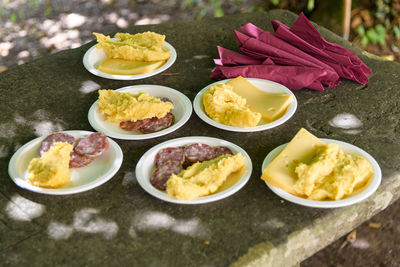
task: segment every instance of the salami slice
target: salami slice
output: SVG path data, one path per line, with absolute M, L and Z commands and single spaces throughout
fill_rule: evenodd
M 92 162 L 94 158 L 92 157 L 88 157 L 82 156 L 74 151 L 72 151 L 70 155 L 69 169 L 70 168 L 80 168 L 86 166 Z
M 132 131 L 144 133 L 151 133 L 159 131 L 163 129 L 167 128 L 172 125 L 175 119 L 174 115 L 170 112 L 163 117 L 161 118 L 154 117 L 148 119 L 138 120 L 134 122 L 132 121 L 124 121 L 119 124 L 122 129 Z
M 168 161 L 176 161 L 181 163 L 182 165 L 185 159 L 184 151 L 182 148 L 176 147 L 168 147 L 163 149 L 162 149 L 156 154 L 155 159 L 155 166 L 158 167 Z
M 225 146 L 216 146 L 218 147 L 214 147 L 215 157 L 218 157 L 222 155 L 228 155 L 226 154 L 233 155 L 233 153 L 231 149 Z
M 53 144 L 53 143 L 58 142 L 66 142 L 72 145 L 74 145 L 75 142 L 75 138 L 71 135 L 64 133 L 53 133 L 46 137 L 43 141 L 40 148 L 40 155 L 42 156 L 44 152 L 48 151 Z
M 181 171 L 182 167 L 181 163 L 177 161 L 168 161 L 161 164 L 163 165 L 158 166 L 150 179 L 150 183 L 155 187 L 160 190 L 166 190 L 166 184 L 168 180 L 172 174 L 177 174 Z
M 170 112 L 163 117 L 161 118 L 154 117 L 152 118 L 140 128 L 140 132 L 145 133 L 151 133 L 159 131 L 163 129 L 167 128 L 173 124 L 175 118 L 173 114 Z
M 215 156 L 214 148 L 210 146 L 209 145 L 196 143 L 197 144 L 192 144 L 185 146 L 184 151 L 186 160 L 191 163 L 198 162 L 200 162 L 213 159 Z
M 98 133 L 93 133 L 85 137 L 78 142 L 74 149 L 74 151 L 82 156 L 91 157 L 96 157 L 102 154 L 108 147 L 108 141 L 107 137 L 104 133 L 96 132 Z
M 143 120 L 138 120 L 134 122 L 132 121 L 124 121 L 120 122 L 120 128 L 121 128 L 125 130 L 131 131 L 140 132 L 141 127 L 147 123 L 151 119 L 141 119 Z
M 171 99 L 170 101 L 170 99 L 166 97 L 163 97 L 159 99 L 164 102 L 168 102 L 173 103 Z

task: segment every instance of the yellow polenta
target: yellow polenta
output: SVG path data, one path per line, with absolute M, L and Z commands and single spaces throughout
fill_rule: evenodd
M 114 37 L 120 40 L 116 41 L 110 39 L 112 38 L 99 33 L 93 33 L 96 37 L 98 42 L 97 46 L 98 50 L 102 48 L 105 52 L 108 58 L 129 60 L 132 61 L 142 61 L 146 62 L 153 61 L 163 61 L 169 59 L 171 52 L 165 45 L 165 35 L 158 34 L 153 32 L 146 32 L 142 33 L 133 34 L 125 33 L 117 33 Z
M 135 121 L 154 117 L 161 118 L 173 109 L 174 105 L 170 102 L 163 102 L 158 98 L 151 96 L 147 93 L 141 92 L 137 94 L 120 92 L 112 90 L 107 90 L 103 89 L 98 91 L 99 93 L 99 100 L 98 104 L 100 113 L 102 113 L 107 121 L 118 123 L 122 121 Z
M 40 158 L 35 158 L 31 160 L 28 167 L 28 171 L 29 175 L 27 180 L 33 185 L 36 186 L 48 188 L 57 188 L 67 183 L 70 179 L 69 164 L 70 158 L 70 154 L 73 150 L 73 146 L 66 142 L 57 142 L 52 145 L 49 150 L 44 153 Z
M 166 191 L 168 196 L 176 198 L 180 200 L 189 200 L 208 195 L 217 191 L 220 186 L 224 183 L 229 175 L 240 170 L 245 167 L 245 157 L 239 153 L 235 155 L 223 155 L 211 160 L 202 162 L 198 162 L 177 174 L 179 175 L 172 174 L 167 183 Z
M 203 95 L 202 100 L 206 114 L 214 121 L 227 125 L 238 127 L 252 127 L 257 125 L 261 119 L 261 113 L 252 111 L 245 101 L 247 100 L 234 92 L 232 86 L 225 84 L 217 84 L 210 87 Z

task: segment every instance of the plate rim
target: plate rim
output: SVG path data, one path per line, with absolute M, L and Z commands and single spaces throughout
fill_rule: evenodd
M 235 78 L 229 78 L 231 79 L 226 79 L 215 82 L 208 85 L 199 91 L 196 95 L 193 102 L 193 106 L 194 110 L 198 117 L 208 124 L 217 128 L 229 131 L 240 132 L 255 132 L 267 130 L 271 129 L 280 125 L 284 123 L 290 119 L 295 113 L 298 105 L 296 96 L 292 91 L 285 86 L 276 82 L 270 80 L 257 78 L 244 78 L 250 82 L 255 81 L 262 82 L 272 84 L 278 86 L 285 93 L 293 95 L 293 100 L 286 112 L 283 116 L 276 120 L 272 122 L 257 126 L 253 127 L 248 127 L 244 128 L 226 125 L 215 121 L 210 118 L 201 108 L 202 104 L 201 99 L 204 93 L 212 86 L 216 84 L 222 84 L 234 79 Z
M 179 91 L 175 89 L 168 87 L 160 85 L 144 84 L 139 85 L 135 85 L 127 86 L 113 90 L 116 91 L 120 91 L 124 92 L 130 89 L 135 88 L 156 87 L 171 92 L 181 99 L 184 103 L 184 112 L 181 120 L 169 127 L 160 131 L 152 133 L 144 134 L 119 134 L 109 130 L 108 128 L 102 127 L 98 124 L 96 119 L 95 119 L 94 115 L 98 106 L 98 99 L 90 107 L 87 115 L 89 123 L 95 130 L 103 132 L 108 136 L 114 138 L 124 140 L 144 140 L 158 137 L 166 135 L 175 131 L 182 127 L 189 119 L 191 115 L 193 110 L 192 103 L 186 95 Z M 141 91 L 146 92 L 146 89 Z
M 375 159 L 367 152 L 361 148 L 349 143 L 343 141 L 332 139 L 322 138 L 318 138 L 322 141 L 326 143 L 333 143 L 338 144 L 341 148 L 345 147 L 352 151 L 353 151 L 367 159 L 371 164 L 373 168 L 374 172 L 373 177 L 368 187 L 356 195 L 343 199 L 339 200 L 335 200 L 321 201 L 311 200 L 299 197 L 291 194 L 279 188 L 269 184 L 268 182 L 264 181 L 269 188 L 278 196 L 290 202 L 300 205 L 308 207 L 317 208 L 337 208 L 349 206 L 360 202 L 368 198 L 378 189 L 382 179 L 382 174 L 381 169 L 379 165 Z M 262 174 L 264 170 L 275 156 L 286 147 L 289 143 L 285 143 L 280 145 L 269 152 L 263 161 L 261 169 Z
M 18 187 L 37 193 L 51 195 L 68 195 L 75 194 L 83 192 L 88 191 L 101 185 L 105 183 L 111 179 L 119 170 L 122 164 L 123 160 L 123 153 L 119 145 L 115 141 L 108 137 L 109 147 L 112 147 L 115 153 L 115 158 L 114 162 L 112 166 L 102 177 L 107 177 L 102 179 L 99 178 L 91 181 L 83 185 L 78 186 L 69 188 L 45 188 L 37 186 L 32 185 L 25 181 L 19 181 L 24 180 L 17 173 L 15 169 L 15 165 L 18 159 L 27 148 L 45 139 L 49 135 L 44 135 L 35 138 L 26 143 L 22 146 L 14 153 L 9 162 L 8 167 L 8 172 L 9 176 Z M 79 134 L 90 134 L 95 132 L 84 130 L 63 130 L 56 133 Z
M 171 52 L 171 56 L 164 65 L 151 72 L 143 74 L 129 75 L 122 75 L 110 74 L 97 70 L 93 65 L 89 63 L 89 57 L 94 50 L 96 49 L 97 43 L 89 48 L 85 53 L 82 60 L 83 64 L 87 71 L 99 77 L 115 80 L 137 80 L 142 79 L 156 75 L 166 70 L 174 64 L 177 58 L 177 53 L 175 49 L 171 44 L 164 40 L 165 45 Z
M 243 148 L 229 141 L 223 139 L 205 136 L 187 136 L 185 137 L 181 137 L 169 140 L 154 146 L 145 152 L 136 164 L 135 171 L 135 175 L 138 182 L 144 191 L 153 197 L 166 202 L 177 204 L 190 205 L 203 204 L 217 201 L 228 197 L 236 193 L 246 185 L 250 178 L 253 170 L 252 161 L 249 155 Z M 183 142 L 182 144 L 187 144 L 195 142 L 200 143 L 207 143 L 207 141 L 219 142 L 222 144 L 226 144 L 242 154 L 246 159 L 246 171 L 238 181 L 232 186 L 223 191 L 191 200 L 180 200 L 167 196 L 167 194 L 155 188 L 150 184 L 149 179 L 151 177 L 142 177 L 139 172 L 141 167 L 152 153 L 164 147 L 167 147 L 169 144 Z

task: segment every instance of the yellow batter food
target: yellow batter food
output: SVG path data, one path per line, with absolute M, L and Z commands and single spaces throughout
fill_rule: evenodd
M 165 45 L 165 35 L 158 34 L 153 32 L 145 32 L 143 33 L 132 34 L 126 33 L 117 33 L 114 37 L 120 40 L 117 41 L 111 40 L 110 36 L 106 36 L 99 33 L 93 33 L 96 37 L 98 42 L 97 46 L 98 50 L 102 48 L 105 52 L 108 58 L 121 59 L 132 61 L 142 61 L 146 62 L 153 61 L 164 61 L 169 59 L 171 52 Z
M 141 93 L 136 94 L 120 92 L 112 90 L 107 90 L 103 89 L 98 91 L 99 93 L 99 100 L 98 104 L 100 113 L 102 113 L 107 121 L 118 123 L 122 121 L 135 121 L 154 117 L 161 118 L 173 109 L 174 105 L 170 102 L 163 102 L 158 98 L 151 96 L 147 93 L 139 92 Z
M 360 156 L 355 156 L 342 152 L 337 144 L 327 144 L 309 164 L 301 163 L 295 169 L 298 179 L 293 188 L 300 194 L 306 195 L 308 199 L 317 200 L 331 199 L 332 200 L 339 200 L 346 196 L 351 194 L 354 190 L 366 184 L 373 173 L 372 165 L 364 158 Z
M 282 151 L 274 158 L 263 172 L 261 179 L 292 194 L 302 197 L 314 200 L 340 200 L 353 193 L 353 191 L 363 186 L 368 183 L 373 174 L 372 164 L 363 157 L 349 154 L 342 151 L 337 144 L 326 144 L 310 133 L 302 128 Z
M 245 168 L 245 157 L 239 153 L 235 155 L 224 155 L 208 161 L 200 162 L 194 164 L 181 172 L 177 175 L 174 174 L 168 179 L 166 191 L 168 196 L 176 198 L 180 200 L 190 200 L 216 192 L 220 186 L 224 183 L 229 175 Z
M 232 86 L 225 84 L 217 84 L 210 87 L 203 95 L 202 100 L 206 114 L 215 121 L 223 124 L 238 127 L 254 127 L 261 121 L 261 113 L 252 111 L 245 101 L 247 100 L 234 92 Z
M 40 158 L 35 158 L 31 160 L 28 167 L 28 171 L 29 175 L 27 179 L 29 183 L 35 186 L 43 187 L 48 188 L 57 188 L 62 186 L 67 183 L 70 179 L 69 163 L 70 159 L 70 154 L 73 150 L 73 146 L 66 142 L 57 142 L 52 145 L 49 150 L 43 154 Z

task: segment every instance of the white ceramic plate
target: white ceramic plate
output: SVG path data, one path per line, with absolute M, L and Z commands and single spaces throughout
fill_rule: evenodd
M 59 188 L 53 189 L 39 187 L 31 185 L 30 183 L 26 181 L 28 174 L 27 170 L 30 162 L 33 158 L 39 157 L 39 151 L 42 141 L 48 136 L 42 136 L 30 141 L 17 150 L 12 157 L 9 163 L 8 172 L 13 181 L 20 187 L 38 193 L 54 195 L 62 195 L 73 194 L 89 190 L 101 185 L 111 179 L 119 169 L 122 163 L 123 158 L 123 154 L 118 144 L 114 141 L 108 138 L 109 146 L 106 151 L 87 166 L 80 168 L 74 168 L 70 169 L 71 175 L 71 181 Z M 83 131 L 73 130 L 71 131 L 63 131 L 63 133 L 67 133 L 77 138 L 81 138 L 93 133 L 88 131 Z
M 108 58 L 107 57 L 103 49 L 97 49 L 96 46 L 97 44 L 88 49 L 83 58 L 83 62 L 84 66 L 88 71 L 97 76 L 109 79 L 120 80 L 134 80 L 146 78 L 160 73 L 172 66 L 175 61 L 177 57 L 177 53 L 173 46 L 166 42 L 165 41 L 165 46 L 171 51 L 171 55 L 167 62 L 162 66 L 152 72 L 147 73 L 143 74 L 133 75 L 119 75 L 109 74 L 98 70 L 97 68 L 101 62 Z
M 204 107 L 202 101 L 202 97 L 205 92 L 212 86 L 216 84 L 223 84 L 233 79 L 222 80 L 211 84 L 202 89 L 196 96 L 193 103 L 194 111 L 202 120 L 211 125 L 218 128 L 230 131 L 241 132 L 252 132 L 261 131 L 273 128 L 282 124 L 292 117 L 295 112 L 297 108 L 297 101 L 295 95 L 286 87 L 278 83 L 271 81 L 262 79 L 252 78 L 246 78 L 249 82 L 262 91 L 270 93 L 283 94 L 283 93 L 293 95 L 293 100 L 286 112 L 283 116 L 276 120 L 272 122 L 268 123 L 261 121 L 257 126 L 253 127 L 242 128 L 233 126 L 225 125 L 215 121 L 210 118 L 205 112 Z
M 374 158 L 369 154 L 363 150 L 353 145 L 344 142 L 331 139 L 321 139 L 319 139 L 326 143 L 335 143 L 339 145 L 340 149 L 347 153 L 354 155 L 361 156 L 367 159 L 371 164 L 373 168 L 374 173 L 369 183 L 365 186 L 359 189 L 354 192 L 349 196 L 341 200 L 335 201 L 331 200 L 323 201 L 319 201 L 311 200 L 299 197 L 291 194 L 277 187 L 271 185 L 266 182 L 267 186 L 276 194 L 286 200 L 300 205 L 317 208 L 335 208 L 348 206 L 362 201 L 366 199 L 376 191 L 379 186 L 381 182 L 381 170 L 378 164 Z M 288 144 L 284 144 L 279 146 L 270 152 L 266 157 L 263 162 L 262 167 L 262 172 L 275 157 L 278 153 L 282 151 Z
M 240 147 L 230 142 L 221 139 L 206 137 L 192 136 L 194 137 L 186 137 L 170 140 L 155 146 L 146 152 L 140 159 L 136 165 L 136 177 L 139 183 L 144 190 L 153 196 L 162 200 L 169 202 L 181 204 L 201 204 L 216 201 L 227 197 L 233 194 L 242 188 L 248 181 L 252 172 L 252 163 L 248 153 Z M 230 187 L 226 184 L 220 187 L 225 187 L 225 189 L 210 195 L 191 200 L 178 200 L 167 195 L 166 192 L 156 189 L 150 182 L 151 176 L 155 169 L 154 162 L 155 157 L 159 150 L 168 147 L 178 147 L 193 143 L 203 143 L 212 146 L 226 146 L 230 148 L 234 154 L 239 153 L 240 152 L 246 159 L 246 170 L 238 180 Z
M 106 121 L 104 115 L 100 113 L 98 106 L 98 100 L 90 107 L 88 114 L 88 120 L 92 127 L 98 131 L 106 134 L 107 136 L 119 139 L 130 140 L 138 140 L 154 138 L 168 134 L 176 130 L 185 124 L 190 117 L 192 112 L 192 105 L 190 100 L 182 93 L 174 89 L 168 87 L 156 85 L 137 85 L 133 86 L 127 86 L 114 91 L 132 93 L 136 94 L 140 92 L 146 92 L 155 97 L 167 97 L 173 102 L 174 108 L 172 111 L 175 117 L 175 122 L 170 127 L 154 133 L 143 134 L 125 130 L 119 127 L 119 124 Z

